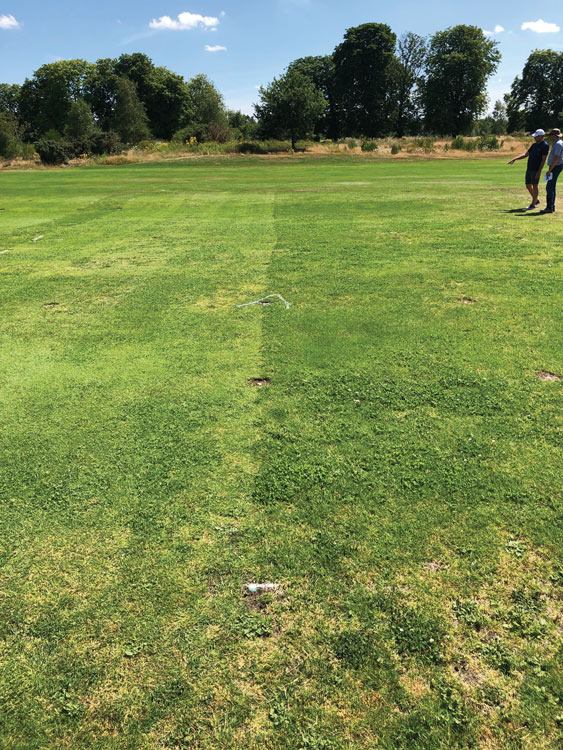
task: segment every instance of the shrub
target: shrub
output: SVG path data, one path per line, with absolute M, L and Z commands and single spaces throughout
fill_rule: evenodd
M 259 154 L 291 152 L 291 144 L 289 141 L 267 140 L 262 141 L 245 141 L 236 145 L 236 151 L 240 153 Z
M 256 154 L 261 154 L 265 153 L 265 152 L 262 146 L 259 142 L 243 141 L 237 145 L 237 150 L 239 153 Z
M 34 157 L 35 149 L 33 143 L 19 143 L 18 148 L 18 156 L 25 160 L 32 160 Z
M 427 153 L 434 151 L 434 139 L 430 137 L 420 137 L 414 139 L 414 143 L 418 149 L 419 148 L 423 149 Z
M 54 141 L 59 141 L 63 140 L 63 137 L 59 131 L 53 128 L 51 128 L 42 135 L 42 139 Z
M 348 147 L 351 149 L 355 149 L 357 146 L 357 142 L 354 138 L 350 138 L 348 142 Z
M 361 143 L 361 150 L 364 152 L 372 152 L 378 150 L 378 144 L 376 140 L 370 139 L 364 139 Z
M 483 135 L 478 138 L 477 144 L 477 148 L 482 151 L 495 151 L 500 149 L 501 145 L 497 136 L 493 134 Z
M 98 155 L 108 154 L 108 155 L 121 153 L 123 149 L 123 145 L 120 141 L 119 136 L 116 132 L 111 130 L 106 132 L 101 131 L 93 135 L 91 139 L 91 153 Z
M 42 163 L 50 165 L 59 165 L 67 162 L 69 153 L 73 149 L 69 144 L 61 140 L 52 140 L 43 138 L 35 143 L 35 150 L 39 155 Z
M 477 146 L 477 142 L 471 140 L 467 140 L 462 136 L 456 136 L 452 141 L 449 148 L 456 150 L 464 150 L 470 152 L 476 151 Z
M 401 151 L 401 146 L 397 143 L 393 143 L 391 147 L 391 154 L 395 155 Z
M 262 141 L 262 145 L 265 150 L 264 153 L 282 153 L 291 151 L 291 142 L 282 140 L 275 140 L 271 139 Z
M 225 143 L 229 136 L 229 129 L 225 127 L 218 123 L 211 123 L 207 128 L 207 135 L 209 140 L 220 143 Z
M 123 146 L 120 142 L 118 134 L 114 131 L 104 132 L 100 131 L 96 131 L 86 136 L 77 137 L 69 141 L 57 140 L 53 142 L 60 144 L 64 150 L 67 158 L 75 158 L 80 156 L 103 155 L 110 155 L 119 153 L 123 150 Z M 43 138 L 43 142 L 51 140 Z
M 189 126 L 180 129 L 174 133 L 171 140 L 174 142 L 185 143 L 190 142 L 192 137 L 197 139 L 194 134 L 194 128 Z

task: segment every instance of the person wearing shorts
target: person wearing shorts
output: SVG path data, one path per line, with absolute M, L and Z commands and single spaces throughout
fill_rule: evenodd
M 548 159 L 548 170 L 546 174 L 547 183 L 546 188 L 547 205 L 545 209 L 539 213 L 544 214 L 553 213 L 555 209 L 556 187 L 557 179 L 563 169 L 563 142 L 561 130 L 557 128 L 553 128 L 549 134 L 549 137 L 552 143 Z
M 538 186 L 541 173 L 549 151 L 549 146 L 544 140 L 546 132 L 542 129 L 538 129 L 532 134 L 535 141 L 525 153 L 513 159 L 509 162 L 510 165 L 517 161 L 527 157 L 528 160 L 525 177 L 525 183 L 532 199 L 530 205 L 524 210 L 534 210 L 539 203 L 538 194 L 539 189 Z

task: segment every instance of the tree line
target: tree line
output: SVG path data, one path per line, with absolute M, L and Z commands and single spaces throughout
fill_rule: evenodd
M 496 72 L 501 58 L 497 42 L 486 37 L 481 29 L 474 26 L 460 25 L 437 32 L 427 39 L 409 31 L 398 38 L 386 24 L 368 23 L 347 30 L 342 41 L 331 55 L 299 58 L 291 63 L 284 74 L 260 91 L 260 101 L 256 109 L 262 133 L 268 136 L 303 137 L 307 131 L 333 139 L 352 136 L 375 137 L 413 135 L 496 135 L 559 125 L 563 117 L 563 54 L 550 50 L 533 52 L 528 58 L 521 77 L 516 78 L 503 101 L 496 101 L 491 115 L 483 117 L 488 105 L 486 89 L 488 80 Z
M 390 135 L 456 135 L 491 132 L 498 134 L 558 125 L 563 111 L 563 54 L 550 50 L 533 51 L 503 102 L 497 102 L 492 115 L 482 118 L 487 107 L 486 84 L 501 62 L 497 42 L 486 37 L 478 26 L 460 25 L 437 32 L 427 39 L 409 31 L 398 38 L 387 24 L 368 23 L 346 30 L 343 40 L 330 55 L 300 58 L 292 61 L 284 73 L 260 90 L 254 117 L 226 109 L 221 94 L 204 74 L 187 80 L 166 68 L 156 66 L 145 54 L 136 53 L 90 63 L 81 59 L 59 61 L 42 66 L 21 85 L 0 84 L 0 156 L 16 156 L 24 144 L 33 144 L 35 149 L 68 154 L 109 153 L 147 139 L 213 141 L 260 138 L 301 138 L 380 137 Z
M 144 53 L 123 54 L 118 59 L 102 59 L 93 64 L 81 59 L 59 61 L 42 66 L 21 85 L 0 84 L 0 155 L 15 157 L 19 144 L 32 143 L 40 151 L 72 155 L 87 153 L 112 153 L 127 145 L 136 144 L 147 139 L 168 140 L 172 138 L 207 140 L 223 140 L 234 131 L 236 135 L 246 136 L 255 124 L 252 118 L 239 112 L 229 112 L 225 107 L 222 95 L 205 75 L 200 74 L 188 80 L 164 67 L 157 67 Z

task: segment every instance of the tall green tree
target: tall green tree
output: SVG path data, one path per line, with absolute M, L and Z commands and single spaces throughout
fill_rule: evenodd
M 164 67 L 155 67 L 150 78 L 150 87 L 143 101 L 146 109 L 151 131 L 156 138 L 169 139 L 180 127 L 185 113 L 189 105 L 189 91 L 187 83 L 182 76 L 172 72 Z
M 116 102 L 117 84 L 119 77 L 115 71 L 116 60 L 111 58 L 104 58 L 96 61 L 91 70 L 86 80 L 84 97 L 91 109 L 98 125 L 103 131 L 108 131 L 112 127 Z
M 288 67 L 288 72 L 297 72 L 309 78 L 315 86 L 322 94 L 325 100 L 325 110 L 318 120 L 314 127 L 314 135 L 323 135 L 333 138 L 337 137 L 339 128 L 338 127 L 335 90 L 334 63 L 332 55 L 312 56 L 295 59 Z
M 21 87 L 16 84 L 10 84 L 0 83 L 0 113 L 10 113 L 13 115 L 17 116 L 19 112 L 19 98 Z
M 81 139 L 86 138 L 93 133 L 96 127 L 92 113 L 90 108 L 84 99 L 78 99 L 71 103 L 67 116 L 64 131 L 64 135 L 71 140 Z
M 301 73 L 294 71 L 287 71 L 285 75 L 278 79 L 274 79 L 268 87 L 260 89 L 260 102 L 254 106 L 262 135 L 269 137 L 290 138 L 294 149 L 297 139 L 309 136 L 313 131 L 316 123 L 326 108 L 326 102 L 323 95 L 310 79 Z
M 384 135 L 392 129 L 392 114 L 394 109 L 393 92 L 393 71 L 395 55 L 396 36 L 386 24 L 368 23 L 347 30 L 342 43 L 336 47 L 333 55 L 335 82 L 335 91 L 341 135 L 364 135 L 372 137 Z
M 488 79 L 496 70 L 500 61 L 500 55 L 497 42 L 486 38 L 479 27 L 465 25 L 459 25 L 436 33 L 431 37 L 426 65 L 426 80 L 424 90 L 425 115 L 426 129 L 430 132 L 455 135 L 469 133 L 475 119 L 485 111 L 487 103 L 486 86 Z
M 75 59 L 46 64 L 35 71 L 32 78 L 25 81 L 21 88 L 19 96 L 19 113 L 21 121 L 26 124 L 29 138 L 36 139 L 51 129 L 63 133 L 68 114 L 72 102 L 85 97 L 87 80 L 94 68 L 92 64 L 80 59 Z
M 491 117 L 493 122 L 492 129 L 492 133 L 496 135 L 505 135 L 507 132 L 508 122 L 507 111 L 506 107 L 501 100 L 496 100 Z
M 505 97 L 507 108 L 509 132 L 523 129 L 532 131 L 540 127 L 546 129 L 559 125 L 560 116 L 563 111 L 563 53 L 559 53 L 553 50 L 536 50 L 530 54 L 524 67 L 521 77 L 516 77 L 512 85 L 510 93 Z
M 417 132 L 420 128 L 420 123 L 422 115 L 422 105 L 420 92 L 423 81 L 422 76 L 427 54 L 427 44 L 424 38 L 411 32 L 407 32 L 398 39 L 396 58 L 393 67 L 393 77 L 395 86 L 396 106 L 396 113 L 395 128 L 397 136 L 402 137 L 407 130 Z
M 115 130 L 119 135 L 124 144 L 134 144 L 150 136 L 148 121 L 144 106 L 138 97 L 135 84 L 128 78 L 122 77 L 117 80 L 116 89 L 116 99 L 113 124 Z
M 200 141 L 209 140 L 213 131 L 224 130 L 228 129 L 228 119 L 222 96 L 211 81 L 203 73 L 187 81 L 186 85 L 188 94 L 187 101 L 183 116 L 183 126 Z
M 247 140 L 253 139 L 256 135 L 257 129 L 257 123 L 254 117 L 243 113 L 241 111 L 227 110 L 228 125 L 231 130 L 232 137 Z
M 0 157 L 8 159 L 14 158 L 18 155 L 21 138 L 21 130 L 16 116 L 12 112 L 6 111 L 0 111 Z
M 114 72 L 116 76 L 127 78 L 135 83 L 138 97 L 143 104 L 149 121 L 149 127 L 156 138 L 168 139 L 180 128 L 186 110 L 189 106 L 189 94 L 187 85 L 183 78 L 164 67 L 155 67 L 151 59 L 143 53 L 122 54 L 114 64 Z

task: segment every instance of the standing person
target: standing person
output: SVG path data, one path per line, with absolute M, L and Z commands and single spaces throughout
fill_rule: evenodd
M 525 179 L 526 186 L 531 196 L 531 204 L 524 210 L 532 210 L 539 204 L 538 193 L 538 185 L 542 170 L 549 152 L 549 146 L 544 140 L 546 132 L 542 129 L 538 129 L 532 134 L 535 141 L 525 153 L 511 160 L 508 164 L 512 165 L 516 161 L 528 157 Z
M 548 135 L 552 143 L 548 159 L 548 170 L 546 174 L 547 183 L 546 187 L 547 205 L 545 209 L 539 212 L 542 214 L 554 213 L 555 209 L 556 187 L 557 178 L 563 169 L 563 143 L 561 129 L 553 128 Z

